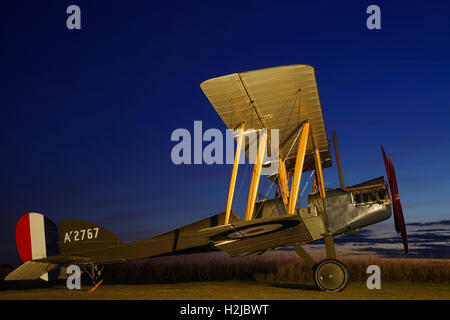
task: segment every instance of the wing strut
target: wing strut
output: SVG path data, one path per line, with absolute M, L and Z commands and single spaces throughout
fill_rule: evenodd
M 226 211 L 225 220 L 224 224 L 228 224 L 232 205 L 235 186 L 238 168 L 240 158 L 243 135 L 245 127 L 245 122 L 241 122 L 243 123 L 240 125 L 240 129 L 239 136 L 237 142 L 237 148 L 236 150 L 234 162 L 232 174 L 229 190 L 227 203 L 227 207 Z
M 309 131 L 309 127 L 310 125 L 309 120 L 306 120 L 303 126 L 297 152 L 295 166 L 294 174 L 291 187 L 289 201 L 289 207 L 288 214 L 294 214 L 296 206 L 298 195 L 300 185 L 301 175 L 303 168 L 304 161 Z
M 315 158 L 316 174 L 318 182 L 320 194 L 321 198 L 324 199 L 325 197 L 325 190 L 324 185 L 323 174 L 320 156 L 318 149 L 316 147 L 315 152 Z
M 281 157 L 279 159 L 279 184 L 283 201 L 283 202 L 286 206 L 288 203 L 288 196 L 289 192 L 288 183 L 288 179 L 285 164 Z
M 245 220 L 251 220 L 253 215 L 254 208 L 258 189 L 261 172 L 263 160 L 265 152 L 267 140 L 267 131 L 265 128 L 261 133 L 259 139 L 260 139 L 258 147 L 257 157 L 256 162 L 254 166 L 252 179 L 251 182 L 250 189 L 248 197 L 247 209 L 246 211 Z

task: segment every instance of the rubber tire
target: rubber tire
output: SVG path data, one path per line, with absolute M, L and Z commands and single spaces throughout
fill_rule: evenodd
M 345 265 L 341 262 L 335 259 L 325 259 L 313 267 L 314 274 L 313 279 L 316 286 L 320 289 L 327 292 L 338 292 L 344 290 L 347 286 L 350 280 L 349 273 Z M 327 271 L 330 267 L 333 268 L 339 267 L 336 271 L 341 273 L 337 275 L 342 278 L 338 284 L 329 286 L 320 278 L 324 272 L 327 273 Z

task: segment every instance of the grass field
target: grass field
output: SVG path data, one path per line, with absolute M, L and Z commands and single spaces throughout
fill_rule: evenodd
M 154 258 L 147 260 L 115 265 L 106 265 L 103 273 L 105 279 L 108 283 L 123 284 L 135 284 L 161 282 L 189 282 L 206 281 L 211 282 L 236 280 L 241 281 L 310 281 L 313 275 L 311 268 L 304 264 L 294 251 L 271 251 L 260 256 L 240 257 L 231 257 L 222 252 L 216 253 Z M 450 259 L 442 259 L 382 258 L 380 257 L 362 255 L 364 256 L 348 256 L 339 258 L 348 268 L 352 280 L 365 282 L 368 276 L 367 267 L 371 265 L 378 265 L 381 270 L 381 278 L 385 281 L 450 283 Z M 320 261 L 326 257 L 317 255 L 316 261 Z
M 272 300 L 363 300 L 450 300 L 450 291 L 448 283 L 441 284 L 437 283 L 421 283 L 383 282 L 380 290 L 369 290 L 363 282 L 351 282 L 343 292 L 337 293 L 328 293 L 317 290 L 312 282 L 294 282 L 226 281 L 224 282 L 194 282 L 162 284 L 162 283 L 135 285 L 102 285 L 92 293 L 88 292 L 89 286 L 84 286 L 79 290 L 68 290 L 64 285 L 42 288 L 4 290 L 0 292 L 0 300 L 12 299 L 43 300 L 113 300 L 117 299 L 124 300 L 139 300 L 143 299 L 160 300 Z
M 0 299 L 44 299 L 48 300 L 61 299 L 162 299 L 166 300 L 237 299 L 307 299 L 311 300 L 320 299 L 421 299 L 441 299 L 450 300 L 450 260 L 446 259 L 437 260 L 427 259 L 387 259 L 378 257 L 362 256 L 345 257 L 341 259 L 349 270 L 351 282 L 342 293 L 327 293 L 317 290 L 312 281 L 313 272 L 294 252 L 274 251 L 260 256 L 232 258 L 222 253 L 216 253 L 204 255 L 190 255 L 174 257 L 163 257 L 105 266 L 103 272 L 104 283 L 93 293 L 89 293 L 89 284 L 84 285 L 81 290 L 68 290 L 63 279 L 56 283 L 12 283 L 4 281 L 0 282 Z M 368 266 L 375 264 L 381 268 L 381 290 L 370 290 L 365 286 L 368 275 L 366 271 Z M 0 278 L 10 272 L 13 268 L 0 269 Z M 317 257 L 317 262 L 324 258 Z

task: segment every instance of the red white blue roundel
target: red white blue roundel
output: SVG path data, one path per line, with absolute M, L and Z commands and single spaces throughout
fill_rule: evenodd
M 39 213 L 28 213 L 20 218 L 16 225 L 16 243 L 18 252 L 21 258 L 24 263 L 30 260 L 39 259 L 59 255 L 59 249 L 58 242 L 59 238 L 57 226 L 48 218 Z M 59 273 L 59 269 L 55 269 L 41 276 L 42 280 L 56 279 Z
M 211 237 L 211 241 L 216 241 L 230 239 L 238 239 L 249 238 L 259 236 L 292 227 L 299 224 L 301 222 L 297 220 L 284 220 L 277 220 L 262 222 L 257 222 L 250 225 L 240 227 L 236 227 L 231 230 L 229 230 Z

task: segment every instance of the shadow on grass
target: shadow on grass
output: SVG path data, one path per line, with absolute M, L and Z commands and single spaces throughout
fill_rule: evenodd
M 39 289 L 50 288 L 54 288 L 55 283 L 50 283 L 43 281 L 37 280 L 39 281 L 0 281 L 0 289 L 1 291 L 12 290 L 26 290 Z
M 44 289 L 63 290 L 67 290 L 66 280 L 62 280 L 50 281 L 49 282 L 42 280 L 26 280 L 8 281 L 2 280 L 0 283 L 0 291 L 16 291 L 31 290 Z M 91 282 L 86 282 L 82 281 L 81 284 L 82 288 L 86 288 L 88 289 L 83 289 L 80 291 L 88 291 L 92 286 Z
M 321 291 L 320 289 L 313 284 L 297 283 L 291 283 L 285 282 L 287 283 L 269 283 L 270 286 L 281 288 L 298 290 L 313 291 Z

